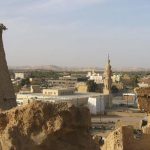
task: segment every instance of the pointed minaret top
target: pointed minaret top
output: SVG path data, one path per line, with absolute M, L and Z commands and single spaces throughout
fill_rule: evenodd
M 110 57 L 108 52 L 108 64 L 110 64 Z

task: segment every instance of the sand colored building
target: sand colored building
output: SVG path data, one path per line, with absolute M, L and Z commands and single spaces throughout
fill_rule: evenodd
M 73 89 L 75 88 L 54 88 L 50 89 L 43 89 L 43 95 L 50 96 L 54 96 L 67 95 L 73 95 L 75 90 Z
M 101 149 L 102 150 L 150 150 L 150 135 L 148 134 L 144 134 L 144 133 L 140 135 L 140 134 L 134 132 L 134 130 L 132 126 L 123 126 L 110 133 L 110 135 L 106 138 L 105 143 Z
M 5 53 L 3 45 L 2 35 L 3 31 L 7 29 L 3 24 L 0 24 L 0 109 L 9 109 L 15 106 L 16 106 L 16 100 L 13 87 L 10 77 L 10 75 L 8 70 L 7 61 L 6 63 Z
M 148 114 L 150 114 L 150 87 L 146 87 L 144 88 L 135 88 L 135 92 L 137 95 L 138 103 L 138 107 L 142 112 L 143 110 Z
M 89 92 L 88 91 L 88 87 L 86 83 L 84 82 L 80 82 L 76 84 L 77 91 L 83 93 Z

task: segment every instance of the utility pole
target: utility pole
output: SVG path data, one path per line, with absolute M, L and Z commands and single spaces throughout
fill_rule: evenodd
M 101 111 L 101 94 L 100 96 L 100 124 L 102 120 Z
M 128 111 L 128 97 L 129 95 L 127 93 L 127 113 Z

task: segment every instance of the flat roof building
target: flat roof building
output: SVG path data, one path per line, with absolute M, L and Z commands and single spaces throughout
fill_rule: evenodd
M 18 105 L 21 105 L 29 103 L 33 101 L 53 102 L 56 103 L 65 102 L 70 105 L 80 106 L 84 106 L 88 107 L 91 113 L 91 114 L 95 114 L 104 113 L 105 112 L 106 104 L 107 106 L 108 95 L 106 95 L 98 93 L 81 93 L 75 92 L 74 94 L 70 95 L 45 95 L 41 93 L 32 93 L 24 94 L 18 93 L 17 96 L 17 101 Z
M 53 88 L 51 89 L 43 89 L 43 95 L 52 96 L 66 95 L 73 95 L 75 91 L 75 89 L 73 88 Z
M 29 73 L 23 72 L 16 72 L 15 75 L 15 79 L 19 79 L 17 78 L 21 79 L 24 79 L 28 77 L 29 75 Z

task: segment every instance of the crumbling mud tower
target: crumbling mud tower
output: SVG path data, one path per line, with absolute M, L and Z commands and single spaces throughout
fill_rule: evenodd
M 150 87 L 146 87 L 144 88 L 136 88 L 135 91 L 137 94 L 138 102 L 138 106 L 141 111 L 143 110 L 148 114 L 150 114 Z
M 148 134 L 143 134 L 145 133 L 140 134 L 137 132 L 135 132 L 134 128 L 131 126 L 123 126 L 110 133 L 106 139 L 104 144 L 102 148 L 101 146 L 101 150 L 150 150 L 150 135 Z
M 5 55 L 3 44 L 2 35 L 3 31 L 7 29 L 3 24 L 0 24 L 0 109 L 9 109 L 16 106 L 16 100 L 14 92 L 13 85 L 12 85 L 9 73 L 7 64 L 6 60 Z

